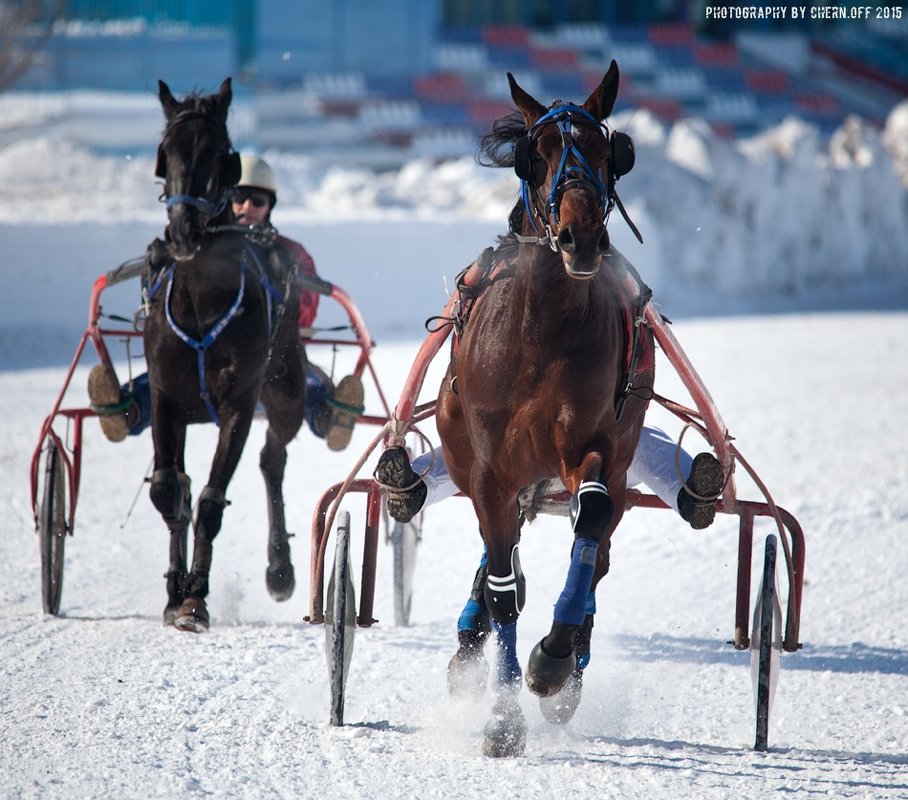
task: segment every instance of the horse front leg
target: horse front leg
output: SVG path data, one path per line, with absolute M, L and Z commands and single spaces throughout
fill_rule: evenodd
M 163 625 L 174 625 L 178 610 L 184 601 L 187 576 L 187 553 L 188 533 L 191 522 L 191 504 L 190 481 L 184 470 L 183 459 L 186 425 L 176 422 L 177 416 L 175 410 L 155 415 L 155 408 L 160 409 L 160 403 L 153 403 L 153 436 L 155 453 L 154 468 L 150 484 L 150 499 L 163 518 L 169 530 L 169 566 L 164 576 L 166 581 L 167 601 L 163 614 Z
M 489 666 L 484 654 L 485 645 L 491 630 L 490 616 L 485 603 L 485 590 L 488 565 L 488 559 L 484 549 L 474 580 L 469 597 L 457 622 L 458 649 L 449 662 L 447 676 L 449 694 L 455 697 L 478 701 L 484 694 L 488 681 Z
M 483 595 L 497 643 L 497 657 L 493 684 L 497 695 L 491 716 L 484 729 L 483 754 L 493 757 L 511 757 L 523 754 L 526 742 L 527 724 L 518 699 L 522 675 L 516 651 L 517 620 L 525 602 L 525 579 L 519 560 L 519 526 L 516 492 L 512 497 L 498 486 L 491 471 L 477 468 L 471 479 L 471 492 L 485 542 L 488 562 Z
M 206 601 L 209 590 L 209 580 L 213 551 L 213 542 L 221 528 L 223 511 L 228 502 L 226 498 L 226 490 L 237 466 L 250 429 L 254 408 L 254 396 L 231 413 L 224 413 L 222 408 L 218 442 L 207 485 L 200 492 L 196 511 L 193 558 L 185 588 L 185 597 L 176 616 L 175 625 L 178 629 L 191 632 L 203 632 L 208 630 L 210 622 Z
M 287 531 L 282 487 L 287 456 L 286 445 L 277 440 L 270 429 L 266 435 L 266 443 L 260 454 L 260 468 L 265 480 L 268 505 L 269 526 L 268 549 L 268 566 L 266 570 L 266 586 L 271 597 L 278 602 L 286 601 L 292 596 L 295 588 L 295 577 L 289 543 L 289 535 Z
M 580 467 L 568 476 L 567 485 L 573 488 L 570 511 L 574 540 L 565 585 L 556 603 L 550 633 L 534 646 L 529 660 L 526 679 L 528 686 L 533 693 L 544 698 L 553 696 L 561 690 L 576 671 L 577 662 L 575 642 L 595 606 L 592 592 L 595 574 L 603 556 L 607 566 L 608 535 L 614 527 L 616 515 L 612 494 L 602 481 L 602 457 L 597 453 L 589 453 L 583 460 Z M 605 554 L 600 554 L 600 545 L 605 540 Z M 620 498 L 622 511 L 624 499 Z
M 565 682 L 557 692 L 551 695 L 539 698 L 539 706 L 544 718 L 552 724 L 563 725 L 572 719 L 581 701 L 583 673 L 591 659 L 591 637 L 596 611 L 595 589 L 600 579 L 608 572 L 609 564 L 610 538 L 600 545 L 592 585 L 587 597 L 583 624 L 574 629 L 572 644 L 573 669 Z

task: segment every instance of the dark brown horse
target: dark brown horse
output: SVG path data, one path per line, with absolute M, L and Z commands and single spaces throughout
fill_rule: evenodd
M 614 61 L 602 81 L 582 106 L 557 102 L 547 109 L 523 90 L 509 74 L 511 95 L 521 115 L 501 122 L 484 142 L 484 151 L 497 164 L 507 164 L 502 145 L 513 142 L 513 165 L 522 182 L 522 197 L 511 216 L 512 231 L 497 252 L 503 268 L 477 298 L 440 390 L 436 414 L 446 464 L 457 486 L 472 500 L 487 553 L 471 599 L 476 618 L 489 614 L 499 642 L 498 696 L 492 720 L 486 725 L 485 753 L 498 757 L 523 752 L 526 724 L 516 698 L 522 673 L 515 652 L 516 623 L 524 603 L 525 583 L 518 554 L 520 531 L 518 494 L 547 479 L 560 479 L 572 496 L 570 515 L 574 538 L 565 587 L 555 606 L 552 629 L 533 649 L 526 671 L 527 686 L 541 698 L 551 698 L 568 685 L 576 697 L 563 699 L 569 711 L 546 714 L 558 722 L 570 717 L 579 699 L 579 675 L 588 657 L 592 592 L 609 567 L 609 541 L 625 510 L 626 473 L 633 456 L 653 382 L 651 333 L 633 320 L 632 302 L 621 277 L 605 257 L 610 245 L 605 222 L 615 200 L 614 181 L 632 165 L 632 146 L 624 134 L 611 134 L 602 123 L 614 106 L 620 77 Z M 461 648 L 451 665 L 452 671 L 469 670 L 481 656 L 483 624 L 471 632 L 461 625 Z
M 267 490 L 270 529 L 266 583 L 275 600 L 288 599 L 295 585 L 284 515 L 282 488 L 287 446 L 302 424 L 305 394 L 305 358 L 296 329 L 299 295 L 292 269 L 276 272 L 265 250 L 250 241 L 233 221 L 228 197 L 240 174 L 239 158 L 231 146 L 226 124 L 232 93 L 229 77 L 214 96 L 191 95 L 177 101 L 165 83 L 159 82 L 159 96 L 167 123 L 158 154 L 157 173 L 164 181 L 168 220 L 162 259 L 167 268 L 153 277 L 144 340 L 150 380 L 154 468 L 149 495 L 170 530 L 170 561 L 164 622 L 183 630 L 206 631 L 210 620 L 206 606 L 213 541 L 221 528 L 226 492 L 247 440 L 256 405 L 261 401 L 269 421 L 260 463 Z M 208 480 L 198 498 L 191 565 L 187 567 L 187 538 L 191 520 L 189 482 L 183 465 L 187 423 L 218 423 L 218 441 Z

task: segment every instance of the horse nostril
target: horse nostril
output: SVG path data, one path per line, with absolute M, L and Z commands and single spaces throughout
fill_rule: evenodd
M 606 254 L 609 248 L 610 244 L 610 239 L 607 231 L 604 229 L 598 243 L 598 249 L 601 254 Z
M 570 253 L 574 252 L 575 248 L 575 242 L 569 228 L 565 228 L 560 231 L 557 237 L 558 244 L 563 251 Z

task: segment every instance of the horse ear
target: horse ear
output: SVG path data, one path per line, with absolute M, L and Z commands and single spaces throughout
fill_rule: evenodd
M 154 175 L 159 178 L 166 179 L 166 157 L 162 144 L 158 146 L 157 155 Z
M 612 59 L 610 67 L 599 85 L 593 92 L 582 107 L 598 120 L 602 120 L 608 117 L 612 111 L 617 98 L 619 82 L 619 70 L 616 62 Z
M 515 104 L 522 114 L 528 130 L 539 118 L 545 114 L 546 110 L 541 104 L 519 86 L 511 73 L 507 73 L 510 88 L 511 96 Z
M 167 84 L 159 79 L 158 84 L 158 93 L 159 99 L 164 110 L 165 116 L 168 120 L 178 112 L 179 108 L 179 104 L 172 94 Z
M 218 93 L 218 104 L 226 122 L 227 112 L 232 99 L 232 92 L 231 77 L 227 76 L 221 84 Z

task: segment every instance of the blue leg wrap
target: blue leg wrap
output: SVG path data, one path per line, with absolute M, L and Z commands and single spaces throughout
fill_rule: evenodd
M 587 596 L 587 599 L 585 609 L 585 614 L 590 615 L 596 615 L 596 600 L 594 591 L 590 591 Z
M 488 561 L 487 554 L 484 549 L 476 574 L 470 596 L 458 620 L 457 627 L 458 632 L 463 631 L 473 631 L 488 632 L 488 612 L 484 603 L 484 591 L 487 565 Z
M 480 614 L 486 614 L 485 608 L 481 606 L 478 602 L 471 597 L 467 602 L 457 622 L 457 628 L 458 632 L 468 630 L 472 631 L 478 629 L 477 619 Z
M 599 546 L 597 542 L 589 539 L 577 538 L 574 542 L 570 566 L 564 588 L 555 606 L 554 620 L 560 623 L 579 626 L 584 622 L 589 594 Z
M 502 625 L 493 620 L 492 625 L 497 635 L 498 647 L 498 656 L 496 678 L 498 689 L 510 689 L 519 686 L 522 677 L 522 673 L 516 652 L 516 622 Z

